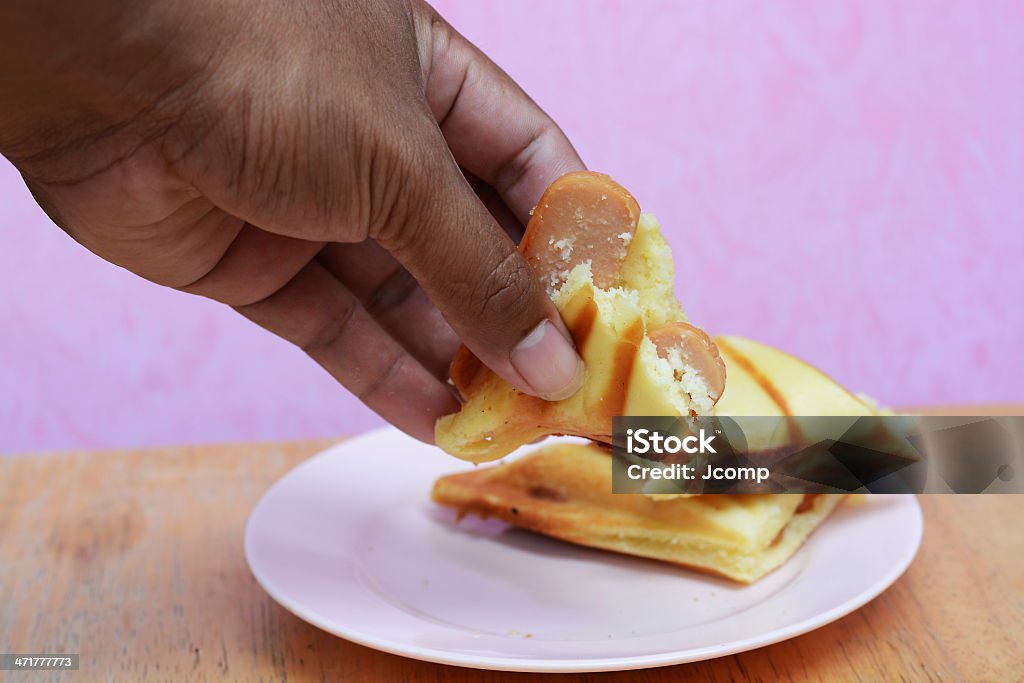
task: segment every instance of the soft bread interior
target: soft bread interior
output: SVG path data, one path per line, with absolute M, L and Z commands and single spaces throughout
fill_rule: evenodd
M 677 354 L 661 355 L 647 333 L 670 322 L 685 322 L 687 318 L 672 289 L 674 274 L 671 252 L 662 235 L 657 221 L 652 214 L 641 214 L 623 265 L 610 287 L 596 287 L 589 262 L 581 262 L 555 281 L 560 284 L 550 292 L 575 341 L 587 368 L 582 388 L 576 395 L 562 401 L 548 402 L 520 393 L 462 349 L 453 366 L 452 379 L 465 400 L 461 410 L 438 421 L 435 437 L 438 445 L 452 455 L 478 462 L 496 459 L 535 439 L 550 434 L 573 434 L 604 442 L 611 441 L 611 418 L 617 415 L 679 415 L 710 414 L 715 404 L 704 376 Z

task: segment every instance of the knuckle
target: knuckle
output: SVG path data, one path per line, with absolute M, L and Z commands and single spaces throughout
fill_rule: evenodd
M 401 162 L 401 155 L 379 147 L 367 155 L 364 174 L 365 180 L 362 184 L 364 188 L 361 213 L 369 235 L 383 244 L 405 245 L 413 238 L 412 206 L 417 204 L 418 187 L 406 163 Z
M 443 137 L 424 101 L 421 109 L 406 110 L 390 120 L 376 123 L 368 136 L 369 140 L 362 161 L 361 184 L 366 188 L 362 211 L 370 236 L 390 248 L 412 247 L 418 240 L 427 238 L 421 229 L 443 217 L 452 198 L 452 189 L 445 186 L 444 180 L 452 177 L 454 163 Z
M 503 326 L 522 317 L 530 308 L 534 302 L 534 289 L 531 285 L 532 272 L 517 251 L 511 250 L 470 289 L 468 304 L 470 312 L 485 324 L 490 321 Z
M 323 321 L 310 329 L 299 333 L 294 341 L 295 345 L 314 359 L 324 351 L 338 345 L 350 329 L 357 310 L 357 305 L 354 301 L 346 300 Z
M 366 189 L 363 211 L 369 235 L 383 244 L 399 248 L 409 246 L 423 236 L 419 229 L 427 220 L 440 212 L 441 197 L 435 189 L 435 178 L 445 177 L 447 170 L 437 152 L 429 131 L 421 131 L 421 122 L 417 121 L 410 124 L 393 127 L 391 132 L 377 134 L 374 144 L 365 153 L 363 185 Z M 395 134 L 397 129 L 405 129 L 405 134 Z
M 405 268 L 399 267 L 389 276 L 374 288 L 365 299 L 364 307 L 373 318 L 380 318 L 399 310 L 410 300 L 419 287 L 417 282 Z
M 556 132 L 553 123 L 546 121 L 532 132 L 523 144 L 499 164 L 494 174 L 494 186 L 504 192 L 520 185 L 534 166 L 536 156 Z
M 405 371 L 411 357 L 404 353 L 397 353 L 381 366 L 381 371 L 375 374 L 363 382 L 355 383 L 350 389 L 358 399 L 367 405 L 386 404 L 402 386 L 400 379 Z

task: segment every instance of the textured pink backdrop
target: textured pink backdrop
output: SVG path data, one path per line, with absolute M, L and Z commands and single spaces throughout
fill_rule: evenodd
M 1024 280 L 1024 4 L 1009 2 L 904 3 L 486 2 L 441 2 L 438 9 L 516 78 L 563 125 L 590 166 L 613 174 L 662 219 L 680 263 L 679 290 L 694 319 L 713 331 L 752 335 L 809 359 L 848 385 L 894 405 L 946 402 L 1024 400 L 1024 321 L 1020 303 Z M 151 285 L 85 252 L 47 221 L 9 165 L 0 160 L 0 453 L 350 434 L 379 422 L 297 351 L 217 304 Z

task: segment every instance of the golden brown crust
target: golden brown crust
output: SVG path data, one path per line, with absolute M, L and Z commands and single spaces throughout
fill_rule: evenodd
M 561 444 L 543 448 L 509 463 L 446 476 L 437 481 L 431 495 L 436 502 L 455 509 L 461 517 L 468 514 L 491 518 L 569 542 L 654 559 L 745 582 L 752 582 L 784 563 L 838 503 L 838 496 L 720 495 L 658 500 L 646 495 L 611 494 L 611 457 L 593 446 Z
M 473 515 L 483 519 L 497 519 L 508 524 L 573 544 L 620 552 L 652 560 L 665 562 L 688 569 L 727 579 L 738 580 L 734 577 L 710 567 L 668 558 L 659 558 L 635 553 L 594 543 L 590 531 L 594 526 L 609 521 L 593 518 L 581 524 L 574 524 L 559 514 L 557 505 L 539 500 L 524 500 L 517 505 L 513 501 L 477 497 L 471 491 L 459 488 L 457 479 L 459 474 L 437 480 L 431 496 L 435 502 L 456 509 L 458 521 L 468 515 Z

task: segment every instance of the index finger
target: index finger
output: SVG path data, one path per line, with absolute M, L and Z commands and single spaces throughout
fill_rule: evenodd
M 428 6 L 421 2 L 416 8 L 418 35 L 428 103 L 457 162 L 464 168 L 496 189 L 508 206 L 523 224 L 528 221 L 531 210 L 549 185 L 560 176 L 571 171 L 585 170 L 585 166 L 563 131 L 523 90 L 514 80 Z

